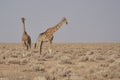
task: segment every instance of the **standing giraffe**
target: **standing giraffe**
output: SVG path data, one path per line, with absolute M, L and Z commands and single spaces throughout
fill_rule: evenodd
M 35 42 L 35 47 L 36 49 L 36 45 L 38 41 L 38 45 L 40 46 L 40 53 L 41 55 L 42 46 L 43 42 L 47 42 L 45 41 L 49 42 L 49 52 L 51 55 L 52 48 L 51 50 L 52 43 L 54 36 L 53 37 L 54 34 L 63 24 L 64 23 L 68 24 L 67 19 L 64 17 L 58 24 L 53 27 L 49 28 L 44 32 L 39 34 L 36 44 Z
M 31 49 L 31 38 L 27 33 L 25 27 L 25 18 L 23 17 L 22 16 L 21 20 L 23 24 L 23 30 L 22 39 L 23 45 L 28 49 L 26 50 Z

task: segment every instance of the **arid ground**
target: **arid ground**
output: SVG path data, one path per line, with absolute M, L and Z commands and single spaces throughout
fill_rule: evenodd
M 21 43 L 0 43 L 0 80 L 120 80 L 120 43 L 53 43 L 53 47 L 52 45 L 53 50 L 51 54 L 49 54 L 47 49 L 47 45 L 48 44 L 44 45 L 41 56 L 39 53 L 39 49 L 34 49 L 34 45 L 32 45 L 32 49 L 27 51 L 27 50 L 23 48 Z

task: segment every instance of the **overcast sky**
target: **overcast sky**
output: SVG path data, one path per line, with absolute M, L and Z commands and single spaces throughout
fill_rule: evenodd
M 31 36 L 32 40 L 32 42 L 35 42 L 39 34 L 47 29 L 47 28 L 52 27 L 58 23 L 63 17 L 66 17 L 68 21 L 68 25 L 65 24 L 55 33 L 53 42 L 120 42 L 120 0 L 0 0 L 0 42 L 21 42 L 22 30 L 21 16 L 26 18 L 26 27 L 27 33 Z

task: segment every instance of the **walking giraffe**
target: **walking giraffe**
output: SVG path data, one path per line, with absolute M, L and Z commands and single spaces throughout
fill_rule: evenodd
M 68 24 L 67 20 L 64 16 L 61 21 L 56 25 L 53 27 L 49 28 L 44 32 L 39 34 L 37 41 L 35 44 L 35 48 L 36 48 L 36 44 L 38 44 L 40 48 L 40 55 L 41 53 L 43 42 L 47 42 L 45 41 L 49 42 L 49 52 L 51 55 L 52 48 L 51 50 L 52 44 L 52 43 L 54 36 L 53 36 L 56 31 L 65 23 Z
M 25 18 L 23 17 L 22 16 L 21 20 L 23 24 L 23 30 L 22 39 L 23 45 L 28 49 L 26 50 L 31 49 L 31 38 L 27 33 L 25 27 Z

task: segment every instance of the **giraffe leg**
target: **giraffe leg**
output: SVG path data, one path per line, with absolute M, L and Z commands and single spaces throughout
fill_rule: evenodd
M 27 42 L 26 45 L 27 51 L 29 47 L 29 44 Z
M 39 39 L 35 44 L 34 47 L 35 48 L 37 48 L 38 50 L 40 43 Z
M 25 46 L 28 51 L 29 47 L 29 44 L 26 40 L 25 45 Z
M 29 44 L 29 47 L 31 51 L 31 44 Z
M 51 43 L 49 43 L 49 50 L 50 56 L 52 52 Z
M 43 41 L 40 41 L 40 53 L 41 55 L 42 47 Z
M 28 42 L 28 46 L 31 51 L 31 38 Z
M 23 41 L 22 41 L 22 46 L 23 50 L 25 46 L 25 42 Z
M 31 50 L 31 45 L 32 44 L 28 43 L 28 49 Z
M 28 46 L 31 51 L 31 43 L 28 43 Z
M 52 41 L 49 41 L 49 52 L 51 56 L 52 50 Z
M 37 50 L 39 47 L 40 44 L 41 46 L 41 41 L 38 41 L 38 42 L 36 45 Z
M 23 49 L 26 49 L 27 45 L 27 44 L 24 40 L 23 42 Z
M 51 56 L 52 50 L 52 43 L 54 36 L 52 36 L 51 40 L 49 42 L 49 52 Z

